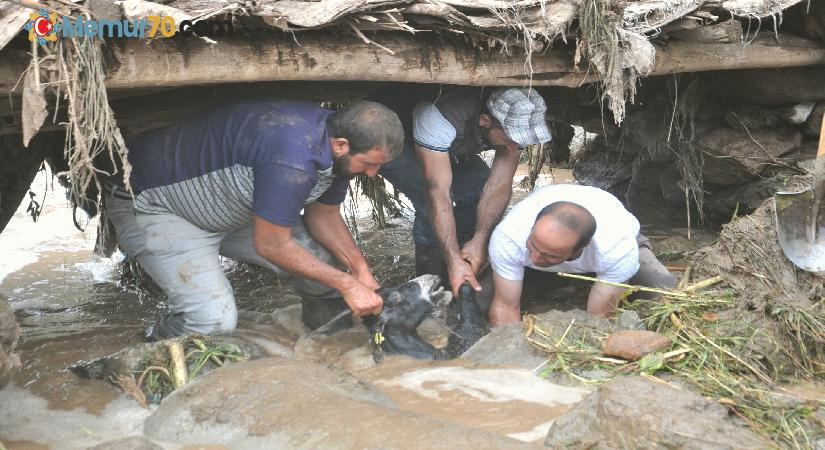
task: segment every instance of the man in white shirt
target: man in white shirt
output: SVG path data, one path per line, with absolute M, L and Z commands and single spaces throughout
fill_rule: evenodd
M 639 222 L 613 195 L 594 187 L 567 184 L 546 186 L 534 192 L 514 207 L 498 225 L 493 232 L 489 246 L 489 252 L 493 273 L 494 294 L 489 313 L 491 325 L 498 326 L 520 321 L 520 303 L 525 267 L 552 272 L 595 273 L 597 278 L 610 282 L 637 284 L 654 287 L 674 287 L 677 281 L 652 254 L 648 240 L 639 234 Z M 587 311 L 595 315 L 606 316 L 616 308 L 624 288 L 604 283 L 595 283 L 588 296 Z

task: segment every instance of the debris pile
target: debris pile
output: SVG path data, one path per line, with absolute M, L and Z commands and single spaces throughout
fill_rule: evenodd
M 525 340 L 549 356 L 539 370 L 542 376 L 558 381 L 598 384 L 628 375 L 637 374 L 681 385 L 716 401 L 762 438 L 781 446 L 809 446 L 823 435 L 823 427 L 815 412 L 825 410 L 825 402 L 795 399 L 782 386 L 821 378 L 825 371 L 825 313 L 822 277 L 798 270 L 784 257 L 777 242 L 771 202 L 767 202 L 752 215 L 739 218 L 725 226 L 717 243 L 696 252 L 691 258 L 692 268 L 676 289 L 662 291 L 662 300 L 637 300 L 624 306 L 626 310 L 638 311 L 647 329 L 668 337 L 672 343 L 645 355 L 634 353 L 632 358 L 618 359 L 607 344 L 624 331 L 614 332 L 616 325 L 612 320 L 599 326 L 578 321 L 569 315 L 567 324 L 548 319 L 546 314 L 527 317 L 524 324 Z M 696 283 L 687 284 L 692 271 Z M 806 180 L 792 179 L 798 184 Z

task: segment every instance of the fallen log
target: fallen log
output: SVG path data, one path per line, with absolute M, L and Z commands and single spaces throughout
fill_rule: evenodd
M 353 38 L 341 36 L 333 39 L 326 33 L 302 33 L 295 36 L 253 42 L 236 38 L 226 39 L 213 46 L 198 40 L 154 40 L 149 45 L 139 40 L 115 40 L 112 50 L 120 65 L 108 78 L 106 85 L 110 90 L 226 83 L 290 80 L 325 81 L 398 81 L 471 85 L 500 85 L 521 86 L 526 84 L 574 87 L 597 80 L 584 64 L 580 70 L 573 67 L 570 49 L 554 49 L 531 57 L 532 76 L 527 72 L 524 55 L 483 51 L 431 36 L 384 33 L 375 36 L 375 42 L 393 53 Z M 755 39 L 747 45 L 674 41 L 657 45 L 657 61 L 651 75 L 732 69 L 793 67 L 825 64 L 825 46 L 812 40 L 784 35 L 778 43 L 772 35 Z M 0 52 L 0 94 L 7 94 L 25 69 L 29 59 L 25 49 L 9 46 Z

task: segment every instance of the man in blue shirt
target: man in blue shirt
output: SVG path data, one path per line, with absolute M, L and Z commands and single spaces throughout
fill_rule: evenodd
M 303 299 L 304 322 L 312 329 L 320 326 L 348 306 L 356 316 L 378 314 L 383 302 L 374 290 L 379 287 L 339 212 L 350 178 L 357 174 L 375 175 L 381 166 L 402 152 L 403 130 L 397 115 L 380 104 L 362 101 L 335 113 L 308 102 L 286 101 L 264 101 L 225 105 L 197 114 L 181 124 L 149 132 L 127 142 L 132 169 L 129 178 L 135 199 L 121 187 L 112 186 L 107 190 L 106 209 L 116 229 L 120 246 L 137 261 L 168 295 L 169 313 L 146 330 L 148 339 L 161 339 L 189 333 L 226 333 L 235 329 L 237 316 L 233 293 L 221 265 L 219 255 L 273 269 L 282 279 L 289 279 Z M 333 266 L 337 259 L 349 272 Z

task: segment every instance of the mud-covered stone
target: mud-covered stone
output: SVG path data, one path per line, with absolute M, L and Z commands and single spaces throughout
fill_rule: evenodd
M 533 370 L 540 365 L 547 359 L 547 355 L 529 344 L 524 337 L 521 322 L 496 328 L 489 334 L 485 336 L 463 354 L 461 358 L 484 364 L 510 366 Z
M 635 376 L 619 378 L 604 385 L 555 421 L 549 430 L 545 446 L 556 449 L 592 449 L 596 450 L 642 448 L 665 449 L 751 449 L 764 448 L 765 444 L 750 430 L 733 422 L 724 407 L 693 392 Z
M 18 342 L 20 331 L 13 312 L 9 306 L 5 297 L 0 293 L 0 388 L 5 387 L 11 379 L 14 371 L 20 364 L 19 357 L 14 352 Z
M 376 387 L 349 374 L 307 361 L 268 358 L 233 365 L 207 374 L 169 396 L 145 423 L 144 432 L 150 438 L 181 445 L 208 442 L 237 449 L 256 448 L 323 448 L 327 449 L 372 448 L 437 448 L 452 449 L 458 446 L 472 448 L 528 448 L 525 444 L 491 433 L 397 409 L 392 402 Z
M 655 332 L 643 330 L 621 330 L 610 335 L 602 348 L 602 353 L 607 356 L 612 356 L 617 357 L 631 361 L 635 361 L 650 353 L 663 350 L 669 347 L 672 342 L 670 338 Z
M 633 173 L 632 166 L 633 162 L 636 158 L 636 154 L 629 151 L 622 151 L 608 147 L 602 138 L 589 143 L 579 152 L 573 164 L 573 175 L 580 184 L 598 187 L 622 199 L 626 193 Z

